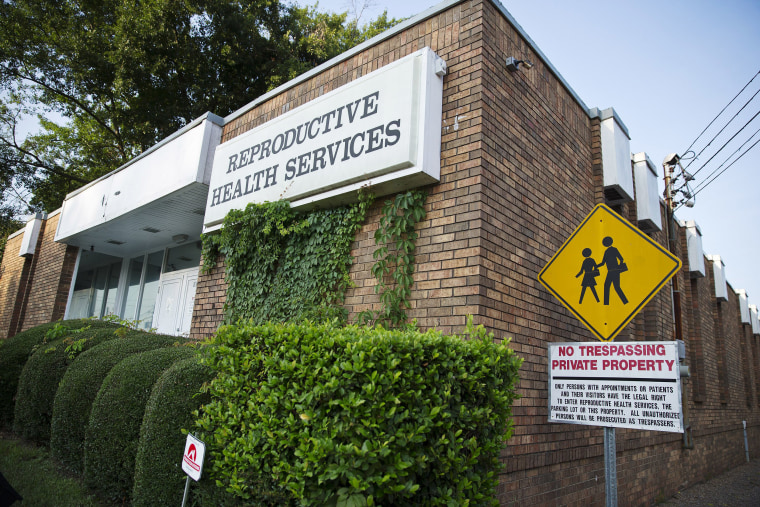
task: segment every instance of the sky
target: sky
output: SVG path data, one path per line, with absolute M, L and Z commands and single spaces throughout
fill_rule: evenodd
M 699 139 L 699 134 L 760 70 L 760 2 L 756 0 L 647 0 L 625 1 L 595 0 L 502 0 L 502 3 L 588 107 L 614 108 L 630 132 L 632 153 L 646 152 L 662 176 L 662 162 L 669 153 L 684 154 L 695 139 L 694 152 L 699 152 L 760 87 L 759 75 Z M 759 144 L 696 195 L 694 208 L 680 207 L 675 216 L 681 221 L 695 220 L 701 231 L 704 254 L 722 256 L 727 279 L 734 290 L 746 289 L 750 304 L 760 305 L 760 150 Z M 687 169 L 693 173 L 703 166 L 693 183 L 706 183 L 709 175 L 760 128 L 760 116 L 750 121 L 760 110 L 760 93 Z M 389 17 L 411 17 L 438 3 L 430 0 L 387 0 L 366 6 L 361 21 L 370 21 L 387 8 Z M 353 8 L 349 0 L 321 0 L 317 8 L 322 11 L 342 12 Z M 749 121 L 743 131 L 708 163 L 715 152 Z M 760 138 L 759 132 L 736 156 Z M 735 155 L 720 170 L 730 165 Z

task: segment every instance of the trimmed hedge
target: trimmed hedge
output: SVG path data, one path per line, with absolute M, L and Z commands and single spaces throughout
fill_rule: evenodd
M 19 381 L 14 416 L 13 431 L 27 439 L 46 445 L 50 438 L 50 428 L 54 399 L 60 382 L 69 366 L 78 354 L 94 346 L 109 340 L 119 339 L 116 332 L 124 328 L 111 325 L 104 327 L 95 327 L 77 332 L 70 332 L 66 337 L 42 344 L 29 359 L 23 369 Z
M 135 462 L 135 474 L 132 501 L 132 506 L 175 505 L 181 504 L 186 474 L 181 470 L 181 461 L 187 436 L 182 430 L 191 428 L 194 420 L 193 413 L 210 401 L 210 395 L 200 392 L 203 385 L 213 379 L 213 371 L 208 367 L 200 364 L 197 356 L 176 363 L 164 372 L 154 386 L 147 404 L 140 432 L 140 437 Z M 200 482 L 204 489 L 217 489 L 214 482 L 208 479 L 208 474 L 204 473 Z M 197 485 L 193 482 L 195 486 L 192 495 L 198 497 Z
M 168 347 L 144 352 L 128 357 L 113 367 L 103 382 L 93 405 L 86 433 L 84 461 L 84 480 L 86 485 L 110 499 L 128 503 L 133 487 L 135 460 L 140 430 L 147 402 L 154 385 L 163 372 L 177 361 L 194 356 L 195 350 L 189 347 Z
M 124 338 L 103 343 L 83 352 L 68 368 L 61 382 L 55 397 L 52 416 L 50 445 L 53 456 L 77 472 L 82 474 L 83 466 L 85 433 L 89 420 L 92 406 L 103 381 L 114 366 L 124 359 L 136 353 L 142 352 L 172 345 L 180 340 L 174 336 L 149 334 L 143 331 L 129 331 Z
M 80 329 L 87 326 L 96 327 L 103 325 L 108 326 L 114 326 L 113 324 L 87 319 L 79 319 L 67 321 L 44 324 L 19 333 L 10 338 L 0 341 L 0 427 L 12 427 L 15 402 L 15 396 L 17 391 L 19 378 L 25 364 L 38 345 L 44 341 L 47 331 L 57 325 L 62 325 L 70 329 Z
M 197 423 L 213 457 L 212 472 L 230 490 L 254 503 L 260 500 L 258 487 L 287 488 L 295 501 L 303 505 L 434 505 L 480 505 L 493 503 L 500 453 L 512 431 L 511 413 L 521 361 L 504 343 L 496 343 L 481 325 L 476 329 L 469 323 L 466 337 L 444 336 L 435 331 L 420 332 L 304 324 L 223 326 L 205 349 L 205 360 L 218 374 L 209 389 L 213 401 L 205 407 Z

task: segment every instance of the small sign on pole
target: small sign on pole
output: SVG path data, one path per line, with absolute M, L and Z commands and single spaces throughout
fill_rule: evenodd
M 188 433 L 182 460 L 182 469 L 187 475 L 185 489 L 182 503 L 182 507 L 184 507 L 186 503 L 191 478 L 197 482 L 201 477 L 205 452 L 205 443 Z
M 188 433 L 182 463 L 182 470 L 191 478 L 197 482 L 201 476 L 205 450 L 205 443 L 195 437 L 191 434 Z

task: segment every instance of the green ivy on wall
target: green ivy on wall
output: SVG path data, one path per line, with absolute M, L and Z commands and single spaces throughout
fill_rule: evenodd
M 333 209 L 298 212 L 292 209 L 287 201 L 259 204 L 251 203 L 243 210 L 229 211 L 221 231 L 203 236 L 204 271 L 209 272 L 220 253 L 225 257 L 227 289 L 224 321 L 229 324 L 244 319 L 260 324 L 270 321 L 281 322 L 309 319 L 317 321 L 337 319 L 346 322 L 346 311 L 341 306 L 347 289 L 352 285 L 348 272 L 351 263 L 350 248 L 356 232 L 365 221 L 367 211 L 375 197 L 368 192 L 361 191 L 357 203 Z M 377 311 L 367 310 L 358 316 L 358 322 L 382 324 L 387 327 L 397 327 L 405 324 L 413 280 L 416 238 L 415 225 L 424 218 L 426 193 L 419 189 L 397 194 L 394 199 L 385 202 L 379 226 L 374 237 L 377 247 L 373 254 L 375 261 L 371 271 L 378 281 L 374 291 L 380 295 L 381 308 Z
M 225 307 L 225 323 L 232 323 L 242 318 L 257 324 L 273 321 L 340 319 L 345 322 L 346 312 L 340 307 L 346 290 L 351 284 L 348 271 L 351 264 L 350 247 L 356 232 L 364 222 L 367 210 L 373 201 L 373 195 L 361 191 L 358 203 L 333 209 L 298 212 L 292 209 L 287 201 L 248 205 L 245 210 L 232 210 L 225 218 L 223 228 L 216 233 L 203 235 L 204 271 L 211 270 L 219 253 L 224 255 L 226 268 L 227 296 Z
M 373 257 L 376 261 L 372 268 L 372 273 L 378 281 L 374 291 L 380 294 L 381 307 L 379 311 L 368 310 L 360 314 L 358 318 L 359 322 L 367 323 L 374 322 L 389 327 L 399 327 L 407 321 L 406 309 L 410 308 L 409 299 L 413 280 L 416 240 L 418 236 L 414 228 L 426 215 L 424 205 L 427 195 L 423 190 L 412 190 L 397 194 L 394 200 L 385 201 L 379 226 L 375 234 L 375 242 L 378 247 L 373 253 Z M 389 277 L 395 282 L 392 286 L 387 281 Z

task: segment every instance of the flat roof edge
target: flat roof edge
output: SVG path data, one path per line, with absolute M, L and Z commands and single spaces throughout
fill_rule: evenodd
M 556 77 L 576 101 L 583 109 L 590 118 L 592 118 L 589 107 L 585 103 L 546 56 L 538 46 L 511 14 L 498 0 L 488 0 L 498 8 L 505 17 L 525 40 L 542 61 Z
M 631 137 L 629 131 L 627 127 L 622 120 L 616 110 L 612 107 L 607 108 L 603 110 L 595 107 L 588 110 L 589 116 L 592 118 L 598 118 L 602 121 L 612 118 L 618 124 L 629 139 L 630 141 Z
M 72 197 L 103 180 L 123 170 L 151 154 L 182 135 L 196 127 L 206 120 L 223 128 L 225 122 L 223 118 L 210 112 L 206 113 L 195 119 L 183 127 L 157 143 L 127 162 L 112 171 L 73 191 L 66 195 L 65 199 Z
M 389 29 L 310 70 L 256 98 L 224 118 L 225 124 L 235 120 L 253 108 L 325 71 L 326 70 L 351 58 L 357 54 L 386 40 L 409 28 L 421 22 L 467 0 L 445 0 L 408 19 Z M 497 0 L 486 0 L 492 3 L 523 38 L 542 61 L 557 78 L 590 118 L 593 118 L 589 108 L 558 71 L 505 7 Z

